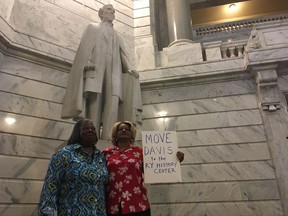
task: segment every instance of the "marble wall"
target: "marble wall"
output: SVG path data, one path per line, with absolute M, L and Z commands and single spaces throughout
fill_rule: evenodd
M 150 200 L 152 204 L 153 215 L 165 215 L 230 216 L 250 216 L 255 215 L 270 216 L 283 215 L 277 184 L 274 167 L 267 143 L 267 139 L 257 102 L 256 87 L 253 78 L 247 73 L 242 72 L 244 76 L 240 79 L 232 75 L 229 81 L 212 81 L 208 78 L 201 80 L 193 85 L 188 82 L 174 82 L 172 86 L 157 85 L 152 87 L 148 84 L 143 86 L 144 120 L 142 130 L 176 130 L 179 149 L 185 153 L 185 160 L 181 165 L 183 182 L 168 185 L 158 184 L 150 186 Z M 164 118 L 159 116 L 160 111 L 168 112 Z
M 134 16 L 133 12 L 134 2 L 130 0 L 122 1 L 68 0 L 38 0 L 34 1 L 26 0 L 2 0 L 0 6 L 0 128 L 0 216 L 26 216 L 34 214 L 37 206 L 42 185 L 50 158 L 56 148 L 68 138 L 74 125 L 73 120 L 61 120 L 62 102 L 69 75 L 69 71 L 84 28 L 91 22 L 99 22 L 98 9 L 104 4 L 110 3 L 114 5 L 116 12 L 115 28 L 123 38 L 132 61 L 134 61 Z M 11 126 L 5 122 L 7 117 L 16 119 L 15 123 Z
M 272 23 L 257 26 L 257 40 L 226 43 L 219 42 L 203 47 L 214 51 L 206 53 L 211 58 L 189 65 L 176 65 L 172 67 L 166 62 L 156 69 L 141 71 L 140 76 L 142 85 L 143 113 L 144 120 L 142 130 L 173 130 L 177 131 L 179 149 L 185 153 L 185 161 L 181 164 L 183 183 L 150 185 L 149 189 L 153 215 L 206 216 L 252 216 L 257 215 L 266 216 L 287 215 L 287 149 L 287 125 L 288 121 L 287 108 L 287 71 L 287 41 L 287 22 L 270 22 Z M 221 54 L 221 50 L 244 44 L 251 47 L 239 55 L 226 57 Z M 173 62 L 177 62 L 177 58 L 185 58 L 182 54 L 174 57 Z M 166 116 L 161 116 L 161 112 L 167 112 Z
M 0 159 L 1 163 L 0 178 L 0 183 L 1 187 L 0 192 L 0 215 L 31 215 L 37 205 L 42 185 L 42 181 L 45 175 L 49 159 L 57 147 L 69 136 L 73 126 L 73 121 L 64 121 L 60 119 L 62 98 L 63 98 L 68 75 L 68 71 L 52 66 L 53 62 L 49 65 L 41 64 L 14 56 L 1 54 L 0 71 L 0 96 L 1 100 L 0 107 Z M 15 123 L 11 125 L 6 123 L 6 118 L 15 118 Z
M 2 0 L 0 7 L 0 161 L 0 216 L 29 216 L 35 212 L 48 162 L 56 147 L 62 144 L 69 136 L 74 123 L 70 120 L 62 120 L 60 116 L 62 101 L 72 61 L 84 28 L 91 22 L 100 22 L 97 13 L 99 7 L 107 3 L 113 4 L 116 9 L 116 18 L 114 26 L 124 40 L 131 58 L 140 74 L 143 104 L 143 130 L 176 130 L 179 147 L 186 155 L 181 167 L 183 183 L 163 184 L 148 185 L 153 216 L 281 216 L 288 215 L 287 197 L 288 197 L 287 135 L 288 61 L 288 25 L 286 20 L 257 25 L 258 34 L 257 41 L 250 41 L 251 48 L 237 56 L 223 57 L 223 51 L 233 47 L 246 45 L 247 41 L 220 42 L 218 37 L 216 42 L 192 45 L 195 56 L 188 52 L 189 61 L 184 60 L 187 47 L 159 52 L 154 37 L 155 32 L 149 0 L 34 0 Z M 17 119 L 13 126 L 5 123 L 6 116 Z M 159 111 L 167 111 L 165 118 L 159 116 Z M 206 58 L 202 55 L 203 49 L 207 49 Z
M 127 49 L 132 59 L 134 55 L 134 43 L 133 38 L 134 34 L 133 1 L 131 0 L 122 1 L 112 0 L 104 0 L 100 1 L 92 0 L 38 0 L 34 1 L 20 0 L 5 0 L 1 2 L 0 13 L 1 36 L 14 46 L 45 55 L 63 61 L 72 62 L 77 48 L 83 32 L 87 25 L 92 22 L 98 23 L 100 19 L 98 16 L 98 9 L 104 5 L 109 3 L 113 4 L 116 10 L 116 18 L 114 22 L 114 27 L 122 37 L 127 47 Z

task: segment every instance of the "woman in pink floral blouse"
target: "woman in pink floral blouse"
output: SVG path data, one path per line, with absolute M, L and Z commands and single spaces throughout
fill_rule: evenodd
M 143 157 L 142 148 L 137 146 L 133 145 L 136 134 L 136 127 L 129 121 L 115 123 L 112 129 L 112 141 L 114 146 L 103 151 L 106 158 L 109 177 L 107 189 L 106 193 L 107 213 L 108 216 L 117 216 L 121 215 L 130 216 L 151 216 L 150 207 L 145 187 L 143 185 Z M 182 162 L 184 158 L 184 154 L 181 152 L 177 152 L 178 159 Z

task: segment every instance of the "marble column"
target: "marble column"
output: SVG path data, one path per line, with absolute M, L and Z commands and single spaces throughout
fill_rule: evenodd
M 275 173 L 284 215 L 288 215 L 288 149 L 287 130 L 288 120 L 288 116 L 287 111 L 282 108 L 286 106 L 286 102 L 280 98 L 284 98 L 279 88 L 277 83 L 278 77 L 276 69 L 278 65 L 274 64 L 273 65 L 259 66 L 252 66 L 252 72 L 255 76 L 256 80 L 258 101 L 259 107 L 260 108 L 263 122 L 266 132 L 268 140 L 268 145 L 273 163 L 275 167 Z
M 192 25 L 190 13 L 190 8 L 188 2 L 185 0 L 166 0 L 167 18 L 168 26 L 169 42 L 169 46 L 172 46 L 182 44 L 193 43 L 192 38 Z

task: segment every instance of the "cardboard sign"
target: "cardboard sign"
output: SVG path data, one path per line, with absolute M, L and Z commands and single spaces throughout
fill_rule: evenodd
M 144 175 L 145 183 L 157 183 L 178 182 L 182 182 L 181 174 L 180 163 L 176 155 L 178 148 L 176 132 L 174 131 L 142 131 L 142 144 L 144 160 Z

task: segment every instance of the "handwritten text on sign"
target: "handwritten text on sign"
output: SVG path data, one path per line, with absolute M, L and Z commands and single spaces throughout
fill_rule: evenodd
M 176 182 L 182 182 L 181 176 L 181 172 L 179 160 L 177 158 L 176 154 L 178 150 L 176 131 L 142 131 L 142 140 L 144 160 L 144 169 L 145 183 L 153 183 Z

